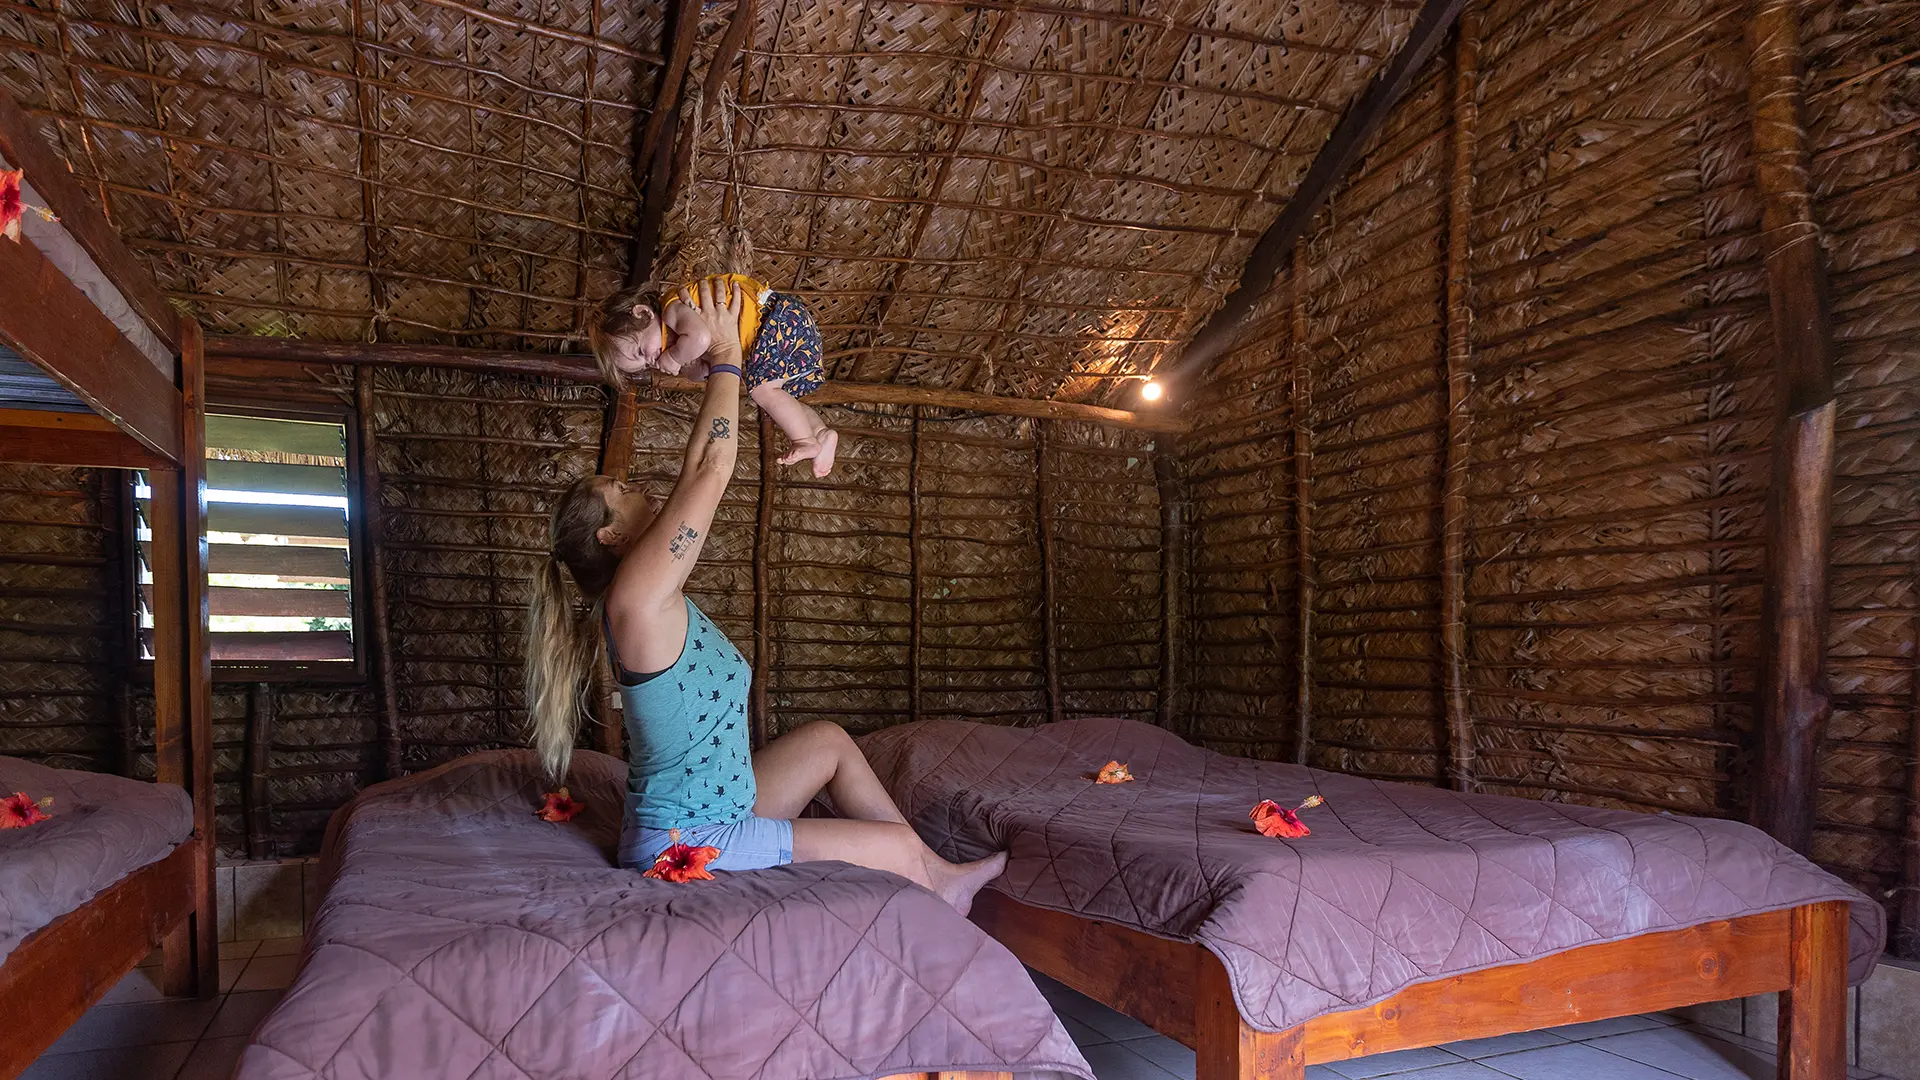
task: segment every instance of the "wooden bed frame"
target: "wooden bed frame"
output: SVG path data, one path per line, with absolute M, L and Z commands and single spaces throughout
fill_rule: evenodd
M 973 902 L 972 919 L 1031 967 L 1154 1028 L 1197 1051 L 1197 1080 L 1300 1080 L 1307 1065 L 1772 992 L 1780 993 L 1778 1080 L 1845 1080 L 1848 910 L 1845 902 L 1829 902 L 1642 935 L 1411 986 L 1378 1004 L 1319 1017 L 1280 1033 L 1259 1032 L 1240 1017 L 1224 965 L 1203 946 L 1160 938 L 1126 927 L 1025 905 L 988 888 Z
M 33 1023 L 0 1024 L 0 1080 L 12 1080 L 157 945 L 163 949 L 162 990 L 171 995 L 212 995 L 218 987 L 217 928 L 213 883 L 213 805 L 210 672 L 205 583 L 203 346 L 198 324 L 179 318 L 10 95 L 0 90 L 0 158 L 18 170 L 156 338 L 176 355 L 175 379 L 169 379 L 28 239 L 0 244 L 0 339 L 81 399 L 92 413 L 0 408 L 0 462 L 147 470 L 150 489 L 155 611 L 154 662 L 156 780 L 182 786 L 192 797 L 194 831 L 186 842 L 29 936 L 0 965 L 0 1000 L 35 1002 Z

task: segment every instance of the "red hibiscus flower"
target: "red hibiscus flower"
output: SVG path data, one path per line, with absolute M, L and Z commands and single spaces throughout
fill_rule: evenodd
M 50 815 L 45 812 L 52 804 L 52 797 L 48 796 L 36 802 L 23 792 L 16 792 L 0 801 L 0 829 L 27 827 L 47 819 Z
M 712 873 L 705 868 L 707 864 L 721 855 L 720 849 L 709 846 L 696 847 L 679 842 L 679 830 L 672 830 L 669 835 L 673 843 L 658 856 L 653 866 L 642 874 L 647 878 L 677 883 L 699 880 L 714 880 Z
M 567 822 L 584 810 L 585 802 L 571 796 L 568 788 L 562 787 L 556 791 L 545 793 L 543 805 L 535 812 L 540 819 L 551 822 Z
M 1298 811 L 1322 805 L 1325 799 L 1316 794 L 1307 799 L 1297 807 L 1291 809 L 1280 806 L 1272 800 L 1264 800 L 1255 806 L 1249 814 L 1257 831 L 1265 836 L 1277 838 L 1297 838 L 1309 835 L 1311 830 L 1298 818 Z
M 20 221 L 24 211 L 21 187 L 23 174 L 21 170 L 0 170 L 0 235 L 17 242 L 20 237 Z
M 1126 764 L 1115 760 L 1109 762 L 1101 768 L 1095 778 L 1095 782 L 1101 784 L 1116 784 L 1130 782 L 1135 779 Z

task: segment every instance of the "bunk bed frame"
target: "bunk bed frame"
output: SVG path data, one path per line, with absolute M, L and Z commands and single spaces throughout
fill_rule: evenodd
M 0 407 L 0 462 L 147 470 L 151 490 L 156 779 L 184 787 L 192 798 L 194 831 L 187 841 L 26 938 L 0 965 L 0 999 L 36 1002 L 34 1022 L 0 1025 L 0 1080 L 11 1080 L 33 1062 L 64 1030 L 157 946 L 163 950 L 162 990 L 169 995 L 212 995 L 217 987 L 217 927 L 213 883 L 213 808 L 210 672 L 205 588 L 203 347 L 198 324 L 178 316 L 15 101 L 0 89 L 0 167 L 22 169 L 36 201 L 54 211 L 64 232 L 59 259 L 41 250 L 29 236 L 0 246 L 0 342 L 38 367 L 91 411 Z M 118 323 L 59 264 L 91 261 L 88 289 L 97 296 L 117 290 Z M 158 348 L 171 353 L 172 379 L 159 367 Z

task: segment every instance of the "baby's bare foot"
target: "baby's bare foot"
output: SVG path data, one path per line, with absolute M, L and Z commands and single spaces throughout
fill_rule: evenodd
M 831 472 L 837 451 L 838 437 L 837 431 L 831 428 L 824 428 L 818 437 L 819 449 L 813 456 L 813 471 L 816 478 L 823 478 Z
M 814 462 L 813 469 L 815 477 L 825 477 L 831 470 L 837 450 L 838 436 L 834 429 L 824 427 L 818 435 L 792 441 L 788 452 L 779 459 L 780 464 L 789 465 L 810 459 Z

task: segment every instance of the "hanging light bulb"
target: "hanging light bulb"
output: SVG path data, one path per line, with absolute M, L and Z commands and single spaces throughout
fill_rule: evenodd
M 1149 402 L 1157 401 L 1162 398 L 1164 391 L 1163 386 L 1155 380 L 1149 379 L 1143 383 L 1140 391 L 1142 399 Z

